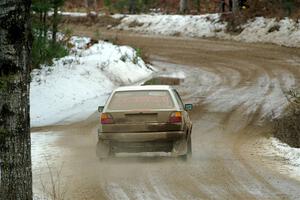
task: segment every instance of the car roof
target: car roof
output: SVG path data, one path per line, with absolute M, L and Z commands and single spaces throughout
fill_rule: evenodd
M 168 85 L 145 85 L 143 86 L 126 86 L 120 87 L 114 90 L 115 92 L 120 91 L 133 91 L 150 90 L 170 90 L 174 88 Z

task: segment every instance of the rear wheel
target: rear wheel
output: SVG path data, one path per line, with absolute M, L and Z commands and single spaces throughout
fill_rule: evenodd
M 99 160 L 103 160 L 113 156 L 114 154 L 111 148 L 111 146 L 109 142 L 108 141 L 98 140 L 97 146 L 96 149 L 96 154 L 99 159 Z
M 187 153 L 183 155 L 180 155 L 179 158 L 184 161 L 186 161 L 191 157 L 192 153 L 192 146 L 191 137 L 190 135 L 187 141 Z
M 192 154 L 192 145 L 191 136 L 189 136 L 189 138 L 187 142 L 187 153 L 190 157 Z

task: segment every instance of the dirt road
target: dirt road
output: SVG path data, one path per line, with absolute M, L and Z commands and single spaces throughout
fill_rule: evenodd
M 35 191 L 41 198 L 47 189 L 53 193 L 49 170 L 52 172 L 53 181 L 57 186 L 56 193 L 65 195 L 67 199 L 170 199 L 300 199 L 300 181 L 289 176 L 287 171 L 281 166 L 284 160 L 274 157 L 265 157 L 259 154 L 260 147 L 257 141 L 270 132 L 267 118 L 271 115 L 279 115 L 283 110 L 286 103 L 282 92 L 299 84 L 300 70 L 300 53 L 298 49 L 285 48 L 271 45 L 251 44 L 245 44 L 227 41 L 142 36 L 126 33 L 119 33 L 117 37 L 114 32 L 107 33 L 103 32 L 102 37 L 111 37 L 117 39 L 119 43 L 138 47 L 149 56 L 150 61 L 165 75 L 179 75 L 186 78 L 177 88 L 184 97 L 185 102 L 193 102 L 196 106 L 191 114 L 194 125 L 192 137 L 193 157 L 186 163 L 176 159 L 165 156 L 157 157 L 150 155 L 119 155 L 114 159 L 104 162 L 99 162 L 95 155 L 96 135 L 98 117 L 96 113 L 86 121 L 70 125 L 36 128 L 32 130 L 32 144 L 34 183 Z M 93 36 L 93 31 L 80 26 L 75 28 L 76 34 Z

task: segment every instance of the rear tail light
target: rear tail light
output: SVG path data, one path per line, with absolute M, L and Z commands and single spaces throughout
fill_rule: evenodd
M 182 121 L 182 113 L 180 112 L 175 112 L 171 113 L 169 120 L 169 123 L 181 123 Z
M 102 113 L 101 116 L 101 124 L 113 124 L 114 123 L 113 119 L 111 115 L 107 113 Z

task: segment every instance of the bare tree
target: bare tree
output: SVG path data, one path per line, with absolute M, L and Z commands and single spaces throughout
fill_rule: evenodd
M 196 8 L 198 13 L 202 12 L 201 11 L 201 5 L 200 4 L 201 0 L 195 0 Z
M 232 11 L 235 15 L 239 10 L 239 4 L 238 0 L 232 0 Z
M 30 12 L 31 0 L 0 0 L 0 199 L 11 200 L 27 200 L 32 199 L 32 182 L 31 159 L 30 131 L 29 108 L 29 73 L 31 45 L 30 22 Z
M 180 13 L 188 13 L 188 0 L 180 0 Z
M 136 12 L 136 0 L 129 0 L 128 4 L 129 6 L 129 8 L 128 9 L 130 14 L 135 14 Z
M 97 13 L 97 0 L 85 0 L 85 6 L 87 10 L 87 12 L 89 15 L 91 11 L 93 11 Z

